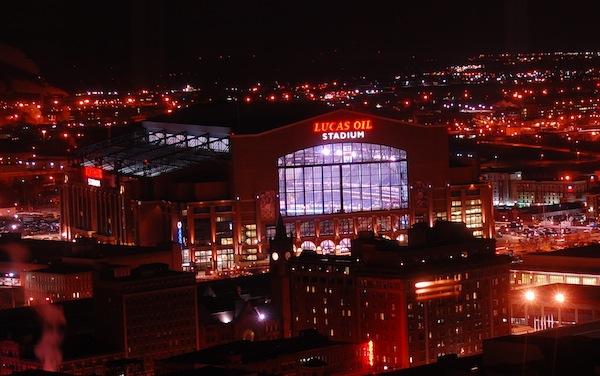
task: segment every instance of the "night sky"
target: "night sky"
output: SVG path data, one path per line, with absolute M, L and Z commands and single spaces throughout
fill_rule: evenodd
M 37 65 L 45 78 L 59 86 L 75 82 L 93 85 L 103 83 L 110 77 L 134 77 L 139 83 L 150 77 L 193 72 L 207 79 L 242 80 L 256 77 L 307 78 L 321 74 L 368 74 L 373 71 L 393 71 L 406 60 L 431 58 L 451 62 L 481 53 L 600 50 L 600 23 L 596 21 L 600 2 L 579 0 L 551 2 L 539 0 L 395 1 L 181 1 L 105 0 L 96 2 L 72 1 L 19 0 L 4 4 L 0 26 L 0 43 L 16 48 Z

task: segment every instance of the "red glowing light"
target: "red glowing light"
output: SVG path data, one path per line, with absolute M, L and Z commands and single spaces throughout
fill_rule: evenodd
M 99 168 L 91 167 L 88 166 L 84 167 L 84 175 L 89 178 L 100 179 L 102 179 L 103 174 L 103 170 Z
M 353 130 L 357 131 L 366 130 L 371 130 L 373 127 L 372 123 L 370 119 L 363 120 L 353 120 L 355 121 L 347 120 L 336 121 L 320 122 L 315 122 L 313 128 L 313 133 L 334 132 L 340 132 Z

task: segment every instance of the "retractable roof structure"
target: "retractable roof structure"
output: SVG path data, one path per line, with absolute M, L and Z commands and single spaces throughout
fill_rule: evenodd
M 100 168 L 118 175 L 136 178 L 147 177 L 155 177 L 197 164 L 210 159 L 228 159 L 230 155 L 230 130 L 226 127 L 204 126 L 198 125 L 152 122 L 143 122 L 141 128 L 124 135 L 112 138 L 81 148 L 79 154 L 81 159 L 79 164 L 86 166 Z

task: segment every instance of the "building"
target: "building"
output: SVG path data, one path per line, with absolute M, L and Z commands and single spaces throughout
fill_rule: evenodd
M 196 281 L 193 273 L 169 271 L 166 264 L 146 264 L 133 270 L 131 276 L 117 277 L 102 275 L 94 283 L 95 327 L 98 341 L 106 346 L 123 350 L 127 359 L 138 359 L 144 362 L 144 370 L 152 370 L 154 360 L 198 350 L 198 310 Z
M 600 207 L 600 187 L 595 186 L 591 188 L 585 195 L 585 199 L 587 206 L 587 210 L 586 214 L 588 219 L 592 222 L 597 222 L 599 217 Z
M 575 325 L 569 325 L 522 335 L 511 335 L 488 339 L 483 341 L 483 357 L 479 368 L 484 374 L 497 375 L 565 375 L 571 374 L 584 375 L 595 375 L 600 364 L 597 352 L 600 329 L 600 321 L 597 320 Z
M 181 254 L 178 245 L 164 244 L 159 247 L 122 246 L 96 243 L 90 239 L 80 239 L 75 242 L 25 239 L 17 238 L 0 241 L 0 247 L 10 256 L 11 261 L 0 262 L 0 274 L 4 277 L 0 278 L 0 306 L 7 308 L 89 298 L 93 297 L 93 274 L 109 271 L 116 276 L 129 276 L 132 270 L 144 264 L 153 263 L 165 263 L 170 270 L 181 269 Z
M 113 348 L 101 346 L 95 339 L 93 323 L 94 308 L 93 299 L 80 299 L 49 304 L 0 310 L 0 375 L 8 375 L 29 369 L 43 371 L 51 375 L 60 372 L 68 374 L 106 374 L 107 364 L 124 357 L 124 351 Z
M 89 298 L 93 296 L 93 270 L 76 267 L 64 265 L 52 265 L 48 267 L 31 270 L 26 270 L 21 273 L 22 283 L 24 289 L 24 293 L 29 305 L 48 303 L 52 303 L 67 300 Z
M 513 325 L 513 332 L 534 331 L 547 329 L 562 325 L 568 325 L 584 323 L 600 319 L 600 274 L 597 270 L 600 266 L 600 260 L 598 256 L 600 245 L 596 244 L 541 253 L 529 253 L 521 255 L 518 262 L 513 262 L 510 268 L 511 296 L 511 321 Z
M 588 180 L 572 180 L 568 177 L 563 177 L 559 180 L 547 181 L 525 180 L 511 180 L 512 202 L 521 205 L 549 205 L 567 202 L 583 201 L 589 186 Z
M 480 182 L 476 164 L 450 163 L 446 126 L 423 126 L 394 119 L 394 113 L 368 113 L 333 108 L 321 103 L 228 102 L 204 104 L 168 116 L 136 124 L 131 133 L 81 148 L 73 173 L 68 173 L 61 188 L 61 231 L 67 239 L 91 236 L 104 243 L 151 245 L 171 240 L 180 244 L 184 267 L 204 273 L 212 272 L 227 273 L 237 266 L 248 268 L 266 266 L 269 239 L 274 237 L 277 217 L 281 214 L 297 250 L 313 250 L 319 253 L 349 254 L 352 239 L 361 231 L 374 231 L 380 236 L 405 242 L 410 225 L 421 222 L 431 225 L 437 220 L 463 221 L 476 237 L 491 238 L 494 233 L 491 188 L 487 182 Z
M 488 181 L 492 187 L 493 202 L 495 206 L 510 206 L 517 205 L 521 206 L 542 205 L 554 205 L 568 202 L 585 201 L 586 192 L 595 181 L 579 178 L 575 181 L 570 174 L 564 174 L 555 180 L 523 179 L 523 174 L 520 170 L 513 173 L 505 172 L 488 171 L 482 175 Z
M 586 246 L 564 249 L 550 252 L 538 253 L 529 253 L 521 255 L 520 262 L 511 263 L 510 279 L 512 289 L 520 289 L 559 283 L 564 284 L 587 285 L 600 286 L 600 244 L 592 244 Z
M 367 342 L 373 349 L 374 370 L 378 372 L 417 366 L 436 362 L 439 356 L 454 354 L 462 357 L 481 353 L 483 339 L 509 334 L 509 263 L 507 257 L 495 255 L 494 240 L 475 238 L 463 223 L 437 222 L 433 228 L 416 224 L 409 232 L 409 244 L 404 246 L 368 232 L 353 241 L 350 255 L 321 254 L 305 250 L 299 256 L 273 254 L 271 258 L 271 270 L 276 270 L 283 263 L 288 264 L 293 336 L 306 329 L 314 329 L 329 336 L 333 340 L 361 343 Z
M 484 179 L 488 181 L 492 188 L 492 198 L 494 206 L 509 205 L 514 205 L 514 201 L 511 195 L 511 181 L 522 180 L 522 172 L 518 171 L 514 173 L 504 172 L 489 171 L 483 174 Z
M 577 324 L 600 320 L 600 286 L 581 285 L 557 283 L 515 290 L 511 290 L 511 318 L 514 325 L 513 330 L 528 331 L 544 330 L 560 326 Z

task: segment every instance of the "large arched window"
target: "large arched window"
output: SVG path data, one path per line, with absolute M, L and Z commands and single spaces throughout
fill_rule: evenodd
M 310 241 L 304 241 L 301 245 L 301 249 L 304 250 L 311 250 L 315 251 L 317 247 L 316 247 L 315 243 L 314 243 Z
M 321 145 L 297 151 L 278 158 L 280 210 L 284 216 L 293 216 L 395 209 L 408 208 L 408 185 L 406 151 L 382 145 L 363 143 L 334 143 L 336 144 Z

